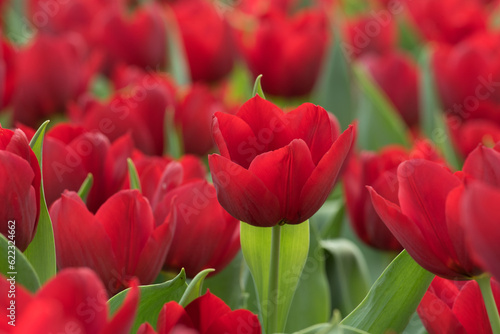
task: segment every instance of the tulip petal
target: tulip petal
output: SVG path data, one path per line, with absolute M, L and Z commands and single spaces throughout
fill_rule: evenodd
M 152 326 L 148 323 L 143 323 L 138 329 L 137 334 L 157 334 L 157 333 Z
M 175 327 L 179 325 L 183 325 L 189 328 L 194 328 L 193 323 L 183 307 L 176 302 L 172 301 L 165 304 L 160 312 L 158 317 L 157 328 L 159 334 L 165 334 L 170 333 Z
M 7 323 L 13 319 L 9 316 L 11 311 L 7 308 L 12 307 L 10 306 L 11 300 L 15 300 L 15 313 L 14 318 L 19 319 L 24 314 L 26 310 L 33 298 L 29 292 L 20 284 L 16 282 L 15 290 L 15 299 L 8 298 L 11 284 L 7 279 L 13 280 L 11 276 L 6 276 L 0 275 L 0 292 L 4 297 L 0 298 L 0 317 L 5 320 L 0 322 L 0 333 L 8 333 L 12 330 L 12 326 Z M 33 314 L 29 314 L 29 318 L 33 316 Z M 19 322 L 16 322 L 17 325 Z
M 270 227 L 276 225 L 280 219 L 280 211 L 278 198 L 272 193 L 267 188 L 261 180 L 256 175 L 233 162 L 219 155 L 211 154 L 208 159 L 213 182 L 216 189 L 219 202 L 229 214 L 242 221 L 255 226 Z
M 118 310 L 114 315 L 110 322 L 106 324 L 105 328 L 99 334 L 125 334 L 130 333 L 132 327 L 134 323 L 135 318 L 139 303 L 139 296 L 140 292 L 138 286 L 138 281 L 132 281 L 131 288 L 128 292 L 121 306 Z
M 473 280 L 466 283 L 461 290 L 453 306 L 453 312 L 462 325 L 465 329 L 467 333 L 492 333 L 488 316 L 480 289 L 476 281 Z
M 237 333 L 257 334 L 261 334 L 261 327 L 257 316 L 249 311 L 247 310 L 240 309 L 228 313 L 214 320 L 210 326 L 205 333 L 206 334 L 234 333 L 237 328 Z
M 500 212 L 498 209 L 498 203 L 500 203 L 500 191 L 485 184 L 479 182 L 475 182 L 466 187 L 463 197 L 463 206 L 462 210 L 464 225 L 466 229 L 467 236 L 471 243 L 472 249 L 479 259 L 482 266 L 493 275 L 496 279 L 500 279 L 500 263 L 498 260 L 500 257 L 500 231 L 499 227 L 500 221 Z
M 396 205 L 388 201 L 375 192 L 372 187 L 368 187 L 374 208 L 379 216 L 393 235 L 397 238 L 400 243 L 408 252 L 411 257 L 420 265 L 427 270 L 445 277 L 456 277 L 455 272 L 448 269 L 445 265 L 428 246 L 428 242 L 415 223 L 402 213 L 400 208 Z
M 302 139 L 295 139 L 288 145 L 278 150 L 264 153 L 256 157 L 252 162 L 248 170 L 255 174 L 279 200 L 280 216 L 285 222 L 295 224 L 303 222 L 301 216 L 297 216 L 297 212 L 301 190 L 311 174 L 315 167 L 307 144 Z
M 200 333 L 206 333 L 208 329 L 215 320 L 221 317 L 226 314 L 231 312 L 230 307 L 225 304 L 221 299 L 207 291 L 204 295 L 194 300 L 189 304 L 185 307 L 185 311 L 193 322 L 194 326 L 198 329 Z
M 253 131 L 247 123 L 237 116 L 225 113 L 217 112 L 213 120 L 213 125 L 212 129 L 215 143 L 216 143 L 222 156 L 235 162 L 247 169 L 252 160 L 259 154 L 265 150 L 265 144 L 259 143 Z
M 500 152 L 480 145 L 473 151 L 469 154 L 465 162 L 462 171 L 471 176 L 475 179 L 483 181 L 494 186 L 500 187 Z
M 336 182 L 338 175 L 351 148 L 353 137 L 353 127 L 349 126 L 337 139 L 320 161 L 305 184 L 301 192 L 299 201 L 300 205 L 299 214 L 303 221 L 309 219 L 323 204 L 332 190 Z

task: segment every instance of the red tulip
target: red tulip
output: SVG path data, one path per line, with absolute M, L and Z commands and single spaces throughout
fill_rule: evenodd
M 401 162 L 415 158 L 420 158 L 438 162 L 442 160 L 431 145 L 424 141 L 416 142 L 415 147 L 410 151 L 401 147 L 393 146 L 387 147 L 377 154 L 370 152 L 361 152 L 358 157 L 351 156 L 343 177 L 343 181 L 346 203 L 352 226 L 359 238 L 367 244 L 378 249 L 398 251 L 402 249 L 401 245 L 387 228 L 376 212 L 372 204 L 366 185 L 373 187 L 377 192 L 395 204 L 399 204 L 398 195 L 398 182 L 396 174 L 397 168 Z
M 411 127 L 417 126 L 419 122 L 419 103 L 418 86 L 419 80 L 417 66 L 410 58 L 401 53 L 394 52 L 390 52 L 382 55 L 366 55 L 360 58 L 359 60 L 387 96 L 408 126 Z
M 12 282 L 0 275 L 0 286 L 2 293 L 0 300 L 1 307 L 0 314 L 3 320 L 0 324 L 0 332 L 14 334 L 37 333 L 66 333 L 97 334 L 125 334 L 130 332 L 135 316 L 139 300 L 139 291 L 137 284 L 133 282 L 132 286 L 119 310 L 108 320 L 108 309 L 107 305 L 108 295 L 102 283 L 94 272 L 86 268 L 64 269 L 43 286 L 37 293 L 33 295 L 27 291 L 20 285 L 15 285 L 15 297 L 9 298 L 8 293 L 12 287 Z M 12 318 L 9 308 L 14 300 L 15 304 Z
M 473 259 L 472 255 L 467 251 L 465 234 L 459 220 L 459 207 L 456 200 L 461 184 L 461 180 L 446 168 L 437 163 L 419 159 L 414 159 L 400 164 L 397 173 L 399 188 L 398 197 L 399 205 L 383 197 L 370 187 L 369 188 L 373 205 L 376 211 L 388 228 L 417 263 L 429 271 L 444 278 L 461 279 L 468 279 L 477 275 L 482 272 Z
M 137 277 L 141 284 L 149 284 L 153 282 L 160 271 L 170 245 L 175 223 L 172 216 L 168 216 L 161 225 L 156 227 L 152 211 L 149 202 L 136 190 L 122 190 L 108 199 L 94 215 L 90 213 L 83 202 L 76 193 L 66 191 L 61 198 L 54 203 L 50 210 L 50 214 L 53 222 L 56 247 L 57 261 L 59 268 L 86 266 L 94 269 L 104 283 L 109 293 L 114 294 L 127 286 L 127 282 L 133 277 Z
M 221 333 L 234 334 L 238 333 L 261 334 L 261 328 L 257 316 L 247 310 L 241 309 L 233 311 L 220 299 L 209 292 L 196 299 L 187 305 L 185 309 L 174 301 L 165 304 L 159 315 L 157 326 L 158 332 L 155 332 L 149 324 L 144 324 L 138 329 L 138 334 L 168 334 L 172 333 L 183 334 L 216 334 Z
M 89 77 L 86 55 L 86 48 L 79 36 L 71 34 L 56 36 L 39 33 L 31 40 L 29 44 L 19 51 L 16 61 L 15 77 L 15 89 L 13 97 L 13 116 L 14 120 L 36 128 L 40 121 L 45 119 L 54 113 L 64 111 L 67 103 L 75 99 L 85 90 Z
M 298 224 L 310 218 L 323 204 L 332 189 L 353 141 L 352 126 L 339 136 L 338 124 L 335 118 L 320 107 L 307 103 L 290 112 L 285 113 L 270 102 L 256 96 L 245 103 L 235 115 L 216 113 L 214 119 L 213 134 L 221 155 L 213 154 L 209 156 L 209 164 L 219 203 L 234 217 L 255 226 L 270 227 L 279 223 Z
M 464 122 L 457 117 L 449 115 L 447 123 L 456 149 L 465 157 L 477 147 L 479 143 L 486 145 L 500 141 L 500 125 L 492 121 L 484 119 L 471 119 Z
M 483 6 L 478 1 L 464 0 L 443 0 L 439 1 L 427 0 L 412 1 L 408 0 L 404 2 L 409 11 L 411 19 L 424 37 L 428 40 L 451 44 L 455 44 L 475 33 L 485 31 L 487 27 L 487 13 Z
M 289 18 L 279 12 L 272 12 L 260 18 L 258 22 L 253 22 L 248 25 L 257 27 L 249 31 L 243 27 L 239 37 L 239 42 L 242 52 L 250 70 L 255 77 L 262 74 L 262 87 L 265 93 L 287 97 L 300 96 L 310 93 L 317 80 L 323 59 L 326 51 L 329 38 L 329 26 L 325 12 L 309 10 L 300 12 Z
M 9 105 L 12 99 L 15 83 L 15 72 L 17 57 L 17 53 L 7 40 L 1 39 L 0 42 L 1 43 L 0 50 L 0 111 L 4 108 Z
M 436 277 L 427 291 L 419 305 L 417 311 L 425 327 L 430 334 L 452 333 L 461 334 L 491 334 L 492 332 L 488 316 L 479 287 L 476 281 L 459 282 L 455 281 L 451 281 Z M 498 282 L 492 280 L 491 284 L 493 292 L 497 305 L 500 303 L 500 287 Z
M 14 131 L 0 128 L 0 175 L 2 175 L 0 183 L 0 198 L 2 198 L 2 205 L 0 211 L 0 231 L 4 236 L 8 236 L 12 226 L 14 226 L 14 243 L 22 252 L 26 249 L 33 239 L 36 232 L 40 210 L 40 193 L 41 177 L 40 168 L 36 157 L 34 153 L 31 149 L 25 134 L 19 129 Z
M 175 2 L 172 6 L 182 38 L 189 66 L 192 81 L 201 81 L 210 82 L 220 80 L 229 74 L 233 67 L 236 51 L 232 29 L 228 22 L 211 1 L 203 0 L 187 0 Z
M 295 6 L 298 0 L 243 0 L 238 2 L 237 9 L 246 14 L 257 16 L 262 15 L 266 13 L 275 11 L 279 11 L 283 13 L 290 13 Z

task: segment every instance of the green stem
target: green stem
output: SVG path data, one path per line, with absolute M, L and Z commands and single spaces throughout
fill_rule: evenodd
M 491 287 L 490 279 L 490 275 L 482 275 L 482 276 L 475 278 L 480 288 L 487 311 L 491 326 L 493 334 L 500 334 L 500 319 L 497 306 L 494 299 Z
M 265 316 L 265 323 L 267 324 L 266 331 L 267 334 L 272 334 L 277 332 L 278 318 L 278 304 L 279 272 L 280 243 L 281 239 L 281 225 L 277 225 L 272 228 L 271 252 L 271 256 L 269 278 L 268 301 L 268 305 Z

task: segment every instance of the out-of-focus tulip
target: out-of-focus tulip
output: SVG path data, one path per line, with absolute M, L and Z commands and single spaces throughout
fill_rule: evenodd
M 417 28 L 426 39 L 430 41 L 436 41 L 442 43 L 455 44 L 468 37 L 478 32 L 486 31 L 487 25 L 487 13 L 484 7 L 479 1 L 469 0 L 443 0 L 439 1 L 427 0 L 414 1 L 406 0 L 404 2 L 408 9 L 409 15 Z
M 0 42 L 0 106 L 0 110 L 8 106 L 11 101 L 14 90 L 15 80 L 15 70 L 17 58 L 17 53 L 7 40 L 1 39 Z
M 316 83 L 329 39 L 329 26 L 325 12 L 309 10 L 297 13 L 292 17 L 288 17 L 279 12 L 272 12 L 258 18 L 258 22 L 252 22 L 248 25 L 253 28 L 242 27 L 239 33 L 239 42 L 242 52 L 250 70 L 255 77 L 262 74 L 262 87 L 265 93 L 287 97 L 300 96 L 310 93 Z
M 398 194 L 399 205 L 384 197 L 371 187 L 369 188 L 373 205 L 379 216 L 400 243 L 408 252 L 416 262 L 429 271 L 444 278 L 459 279 L 469 279 L 483 272 L 474 260 L 472 254 L 467 251 L 466 236 L 460 222 L 459 207 L 454 199 L 462 183 L 460 178 L 438 163 L 420 159 L 413 159 L 400 164 L 397 171 L 399 189 Z
M 353 139 L 352 126 L 341 134 L 336 119 L 321 107 L 306 103 L 289 112 L 285 113 L 272 103 L 256 96 L 245 103 L 235 115 L 216 113 L 214 119 L 213 134 L 221 155 L 213 154 L 209 156 L 209 165 L 219 201 L 224 208 L 235 218 L 255 226 L 269 227 L 278 224 L 299 224 L 310 218 L 322 205 L 333 188 L 339 173 L 350 150 Z
M 213 2 L 205 0 L 186 0 L 176 2 L 172 6 L 182 38 L 190 70 L 192 81 L 201 81 L 210 82 L 220 80 L 229 74 L 232 70 L 236 53 L 236 47 L 232 28 Z
M 351 222 L 355 232 L 362 241 L 373 247 L 383 250 L 400 251 L 402 247 L 377 214 L 373 206 L 366 185 L 371 186 L 380 194 L 395 204 L 399 204 L 398 195 L 398 182 L 396 172 L 400 163 L 410 159 L 419 158 L 434 161 L 442 160 L 431 145 L 425 141 L 419 141 L 411 151 L 397 146 L 387 147 L 379 153 L 367 152 L 361 152 L 359 157 L 351 156 L 343 175 L 343 182 L 347 207 Z
M 15 245 L 22 251 L 26 249 L 34 237 L 37 227 L 40 209 L 40 193 L 41 177 L 40 168 L 36 156 L 30 147 L 26 136 L 22 131 L 18 129 L 14 131 L 6 129 L 0 128 L 0 175 L 2 175 L 0 183 L 0 197 L 3 199 L 0 211 L 1 222 L 0 227 L 0 232 L 5 236 L 11 236 L 10 241 L 13 235 L 8 232 L 12 230 L 15 232 L 13 236 Z
M 132 286 L 119 310 L 108 321 L 108 308 L 107 303 L 108 295 L 102 283 L 94 272 L 86 268 L 64 269 L 48 282 L 34 295 L 25 290 L 21 285 L 15 285 L 15 299 L 8 298 L 8 292 L 12 282 L 0 275 L 0 290 L 2 294 L 0 301 L 1 309 L 0 314 L 4 320 L 0 324 L 0 332 L 13 334 L 36 333 L 64 333 L 68 332 L 86 334 L 126 334 L 130 332 L 135 316 L 139 300 L 139 291 L 137 284 L 133 282 Z M 9 309 L 13 300 L 15 302 L 13 314 Z M 9 324 L 10 320 L 15 325 Z
M 32 127 L 37 127 L 41 121 L 55 113 L 64 111 L 67 103 L 75 99 L 84 91 L 90 76 L 86 60 L 86 48 L 82 40 L 78 35 L 72 34 L 57 36 L 39 33 L 30 42 L 27 46 L 19 50 L 16 61 L 15 80 L 15 89 L 13 97 L 13 119 Z
M 50 209 L 54 229 L 58 268 L 79 267 L 85 266 L 94 269 L 104 283 L 108 292 L 112 295 L 125 288 L 132 277 L 137 277 L 141 284 L 149 284 L 153 282 L 160 271 L 171 243 L 172 235 L 175 227 L 174 214 L 167 216 L 160 226 L 155 226 L 155 222 L 149 201 L 136 190 L 122 190 L 108 199 L 95 214 L 90 213 L 80 197 L 75 192 L 65 192 L 60 199 L 56 201 Z
M 244 13 L 256 16 L 262 15 L 269 12 L 278 11 L 284 13 L 290 13 L 297 2 L 296 0 L 243 0 L 238 2 L 237 7 L 238 10 Z
M 479 287 L 476 281 L 460 282 L 447 280 L 436 276 L 419 305 L 417 311 L 427 331 L 431 334 L 451 333 L 462 334 L 491 334 L 492 332 L 487 313 Z M 500 305 L 500 285 L 495 281 L 491 281 L 492 289 L 497 305 Z
M 257 316 L 247 310 L 241 309 L 233 311 L 219 298 L 209 292 L 193 301 L 184 308 L 174 301 L 165 304 L 159 314 L 157 326 L 157 332 L 147 323 L 142 325 L 138 330 L 138 334 L 168 334 L 172 333 L 187 334 L 212 334 L 221 333 L 234 334 L 238 333 L 261 334 L 261 327 Z
M 465 121 L 461 120 L 457 115 L 449 115 L 447 122 L 448 128 L 454 144 L 457 150 L 465 157 L 475 149 L 480 143 L 485 145 L 495 143 L 500 141 L 500 125 L 492 121 L 484 119 L 473 119 Z
M 418 82 L 419 82 L 417 66 L 410 58 L 401 53 L 395 52 L 389 52 L 382 55 L 366 55 L 358 59 L 361 63 L 368 71 L 376 82 L 387 96 L 408 126 L 411 127 L 417 126 L 419 122 L 419 109 Z

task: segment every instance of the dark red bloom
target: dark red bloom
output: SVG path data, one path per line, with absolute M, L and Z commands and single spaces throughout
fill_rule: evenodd
M 94 269 L 104 283 L 109 293 L 114 294 L 125 288 L 133 277 L 137 277 L 141 284 L 149 284 L 153 282 L 160 271 L 168 251 L 175 226 L 174 216 L 170 215 L 158 226 L 156 226 L 152 210 L 147 199 L 136 190 L 122 190 L 111 197 L 102 205 L 95 215 L 88 211 L 87 207 L 76 193 L 66 191 L 61 198 L 54 203 L 50 210 L 50 214 L 53 222 L 57 254 L 57 261 L 59 268 L 76 267 L 84 266 Z
M 322 205 L 333 188 L 353 141 L 352 126 L 339 136 L 338 124 L 335 118 L 321 107 L 306 103 L 289 112 L 285 113 L 273 104 L 257 96 L 245 103 L 235 115 L 216 113 L 214 119 L 213 134 L 221 155 L 214 154 L 209 156 L 209 165 L 219 201 L 224 208 L 235 218 L 255 226 L 270 227 L 279 223 L 298 224 L 310 218 Z
M 158 317 L 157 332 L 148 324 L 144 324 L 138 329 L 138 334 L 168 334 L 172 333 L 185 334 L 218 334 L 222 333 L 233 334 L 240 333 L 257 334 L 261 334 L 261 327 L 257 316 L 249 311 L 242 309 L 232 311 L 220 298 L 208 292 L 193 301 L 184 308 L 173 301 L 164 305 Z
M 389 52 L 382 55 L 373 54 L 364 56 L 359 59 L 361 63 L 368 71 L 376 82 L 387 96 L 408 126 L 411 127 L 417 126 L 419 122 L 419 97 L 418 92 L 419 76 L 417 67 L 413 60 L 402 53 L 394 52 Z
M 132 286 L 119 310 L 108 321 L 108 308 L 107 303 L 108 295 L 102 283 L 94 272 L 86 268 L 64 269 L 48 282 L 34 295 L 25 290 L 21 285 L 16 284 L 15 299 L 8 298 L 8 293 L 11 283 L 0 275 L 0 289 L 2 293 L 0 300 L 1 309 L 0 314 L 4 320 L 0 324 L 0 332 L 5 333 L 19 334 L 28 333 L 63 333 L 69 332 L 85 334 L 126 334 L 130 332 L 139 302 L 139 290 L 136 283 L 132 282 Z M 9 309 L 12 300 L 15 300 L 14 317 L 10 318 L 11 313 Z M 14 319 L 15 326 L 7 323 Z
M 182 38 L 190 70 L 192 81 L 201 81 L 210 82 L 222 79 L 230 73 L 233 67 L 236 53 L 235 43 L 232 29 L 223 15 L 215 6 L 213 2 L 205 0 L 185 0 L 176 2 L 172 6 Z
M 0 39 L 1 46 L 0 47 L 0 111 L 8 105 L 10 104 L 14 90 L 15 82 L 15 72 L 17 57 L 17 53 L 12 46 L 8 41 L 4 39 Z
M 500 124 L 494 122 L 486 119 L 472 119 L 464 121 L 456 115 L 450 115 L 447 119 L 447 124 L 454 144 L 457 150 L 465 157 L 475 149 L 480 144 L 489 145 L 500 141 Z
M 491 334 L 492 332 L 488 316 L 479 287 L 476 281 L 460 282 L 447 280 L 436 276 L 419 305 L 417 311 L 427 331 L 431 334 L 451 333 L 462 334 Z M 498 306 L 500 303 L 500 287 L 498 282 L 491 280 L 492 291 Z
M 292 17 L 288 17 L 279 12 L 269 13 L 261 17 L 255 22 L 249 22 L 248 26 L 256 28 L 250 29 L 243 26 L 239 34 L 239 42 L 242 52 L 250 70 L 255 77 L 262 74 L 262 87 L 265 93 L 287 97 L 300 96 L 310 93 L 316 82 L 327 47 L 329 38 L 329 26 L 325 12 L 309 10 L 297 13 Z
M 18 129 L 14 131 L 6 129 L 0 128 L 0 176 L 0 198 L 2 198 L 0 213 L 1 224 L 0 225 L 0 231 L 4 236 L 8 236 L 9 226 L 14 226 L 15 232 L 15 244 L 22 252 L 26 249 L 34 237 L 37 227 L 40 210 L 40 195 L 41 177 L 40 168 L 36 156 L 30 147 L 26 136 L 22 131 Z M 15 223 L 9 223 L 10 220 Z
M 436 41 L 442 43 L 455 44 L 468 37 L 478 32 L 486 31 L 488 19 L 487 18 L 487 13 L 484 7 L 479 1 L 463 0 L 445 0 L 437 1 L 429 0 L 409 1 L 404 1 L 408 9 L 411 18 L 417 28 L 426 39 L 430 41 Z
M 368 152 L 360 152 L 359 157 L 351 156 L 343 175 L 343 181 L 346 203 L 351 223 L 358 237 L 364 242 L 373 247 L 384 250 L 400 251 L 402 247 L 377 214 L 372 204 L 366 185 L 373 187 L 378 193 L 395 204 L 399 204 L 398 195 L 398 182 L 396 172 L 400 163 L 409 159 L 420 158 L 440 162 L 440 158 L 433 147 L 427 141 L 419 141 L 411 151 L 397 146 L 386 147 L 380 153 Z

